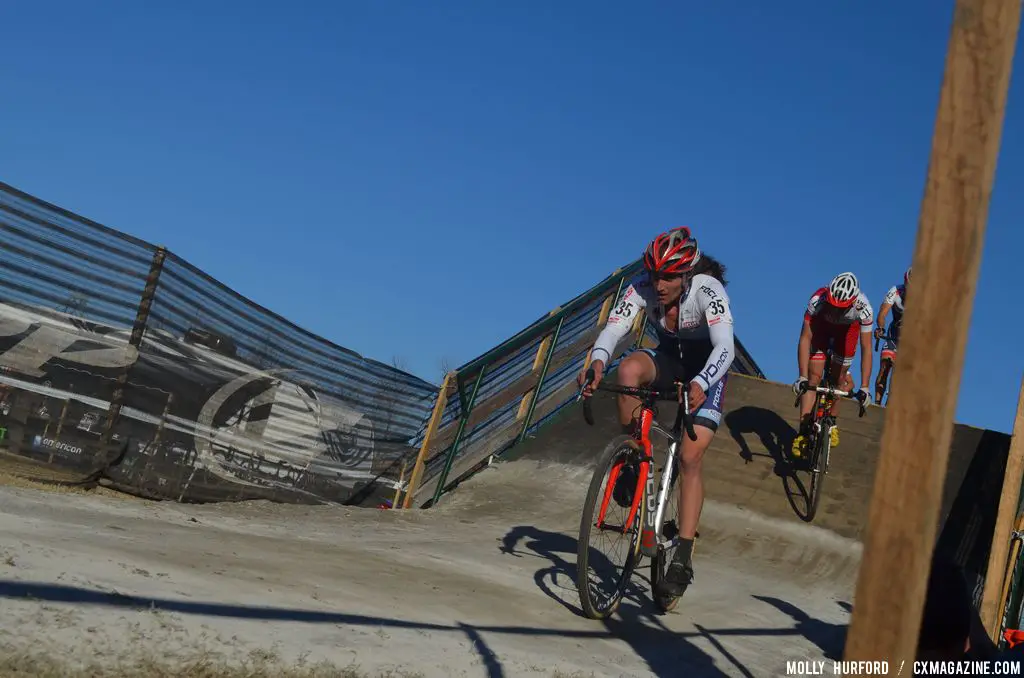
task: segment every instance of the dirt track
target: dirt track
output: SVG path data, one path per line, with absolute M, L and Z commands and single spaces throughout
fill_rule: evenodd
M 548 676 L 552 675 L 645 676 L 784 675 L 786 661 L 817 659 L 840 652 L 860 548 L 857 543 L 808 526 L 773 520 L 709 501 L 705 509 L 694 584 L 674 614 L 654 616 L 647 593 L 646 570 L 618 615 L 605 623 L 588 621 L 577 614 L 574 570 L 579 508 L 590 471 L 574 466 L 524 460 L 499 465 L 468 481 L 434 510 L 407 512 L 263 504 L 188 506 L 0 487 L 2 543 L 3 646 L 8 654 L 18 650 L 110 664 L 130 662 L 148 652 L 169 664 L 208 652 L 228 653 L 236 663 L 248 656 L 276 658 L 289 665 L 303 657 L 359 668 L 368 676 L 395 668 L 428 676 Z

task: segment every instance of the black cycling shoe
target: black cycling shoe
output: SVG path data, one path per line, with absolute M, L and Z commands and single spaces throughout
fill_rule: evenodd
M 659 583 L 659 595 L 675 598 L 682 595 L 693 579 L 693 570 L 691 558 L 692 552 L 692 540 L 686 548 L 683 544 L 677 549 L 666 569 L 665 577 Z

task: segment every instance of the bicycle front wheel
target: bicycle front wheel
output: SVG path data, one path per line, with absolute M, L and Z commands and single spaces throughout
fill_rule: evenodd
M 816 442 L 810 480 L 807 522 L 812 521 L 816 514 L 821 496 L 826 473 L 830 444 L 830 428 L 826 427 L 820 433 Z
M 640 464 L 638 452 L 630 445 L 631 437 L 623 434 L 612 439 L 602 452 L 595 467 L 586 498 L 579 529 L 577 564 L 577 587 L 584 616 L 593 619 L 604 619 L 616 611 L 624 595 L 630 578 L 639 561 L 640 527 L 646 498 L 643 491 L 638 491 Z M 602 542 L 607 538 L 625 543 L 620 552 L 623 561 L 621 566 L 615 566 L 614 560 L 598 549 L 591 547 L 591 540 Z M 607 592 L 602 595 L 602 582 L 609 584 Z M 592 580 L 591 570 L 597 574 L 596 581 Z

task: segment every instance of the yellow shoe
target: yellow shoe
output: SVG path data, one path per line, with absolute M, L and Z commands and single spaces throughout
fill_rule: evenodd
M 806 437 L 803 435 L 798 435 L 793 441 L 791 449 L 791 453 L 794 458 L 801 458 L 803 455 L 803 449 L 806 444 Z
M 838 426 L 833 426 L 830 430 L 830 447 L 837 447 L 839 444 L 839 431 Z

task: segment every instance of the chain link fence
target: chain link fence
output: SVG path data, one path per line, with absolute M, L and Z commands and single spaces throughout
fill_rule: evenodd
M 421 434 L 438 392 L 436 386 L 394 367 L 364 357 L 301 328 L 223 285 L 176 255 L 0 184 L 0 431 L 0 464 L 8 471 L 36 479 L 67 483 L 106 483 L 141 496 L 182 501 L 217 501 L 259 498 L 301 502 L 364 502 L 388 495 L 398 482 L 398 466 L 416 454 L 414 439 Z

